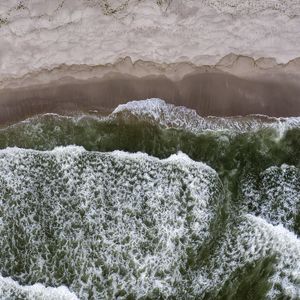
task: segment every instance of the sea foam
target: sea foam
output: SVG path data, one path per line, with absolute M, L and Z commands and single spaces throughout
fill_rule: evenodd
M 65 283 L 80 299 L 95 298 L 109 298 L 128 295 L 155 297 L 160 294 L 165 297 L 182 293 L 187 287 L 188 276 L 185 270 L 189 261 L 201 244 L 211 237 L 209 229 L 218 214 L 218 208 L 222 203 L 222 185 L 215 171 L 203 163 L 194 162 L 182 153 L 163 160 L 140 153 L 133 154 L 117 151 L 111 153 L 87 152 L 81 147 L 69 146 L 56 148 L 52 151 L 39 151 L 10 148 L 0 151 L 0 163 L 2 167 L 0 173 L 0 229 L 2 237 L 0 244 L 1 250 L 2 272 L 13 276 L 22 284 L 41 282 L 46 286 L 59 286 Z
M 200 133 L 206 130 L 215 131 L 221 131 L 244 132 L 255 131 L 266 128 L 272 128 L 276 130 L 281 138 L 287 129 L 300 127 L 300 117 L 280 118 L 269 117 L 261 115 L 251 115 L 244 117 L 203 117 L 194 110 L 183 106 L 177 106 L 167 103 L 161 99 L 153 98 L 148 100 L 132 101 L 118 106 L 113 112 L 111 116 L 122 115 L 126 118 L 133 116 L 140 119 L 144 119 L 155 123 L 165 127 L 183 129 L 195 133 Z
M 29 299 L 52 300 L 78 300 L 78 298 L 75 294 L 70 292 L 69 288 L 62 286 L 56 288 L 50 287 L 46 287 L 39 283 L 32 285 L 21 285 L 13 279 L 8 277 L 4 277 L 0 276 L 0 299 L 26 299 L 31 300 Z

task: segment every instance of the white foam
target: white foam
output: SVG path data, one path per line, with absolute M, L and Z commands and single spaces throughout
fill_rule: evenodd
M 179 150 L 177 154 L 173 154 L 168 157 L 169 158 L 164 159 L 160 159 L 149 155 L 147 153 L 141 152 L 132 153 L 124 151 L 114 150 L 116 151 L 111 152 L 111 155 L 123 159 L 130 159 L 134 160 L 143 159 L 149 159 L 149 158 L 154 161 L 159 162 L 163 164 L 176 164 L 179 166 L 196 166 L 199 168 L 206 169 L 212 171 L 214 171 L 211 167 L 206 164 L 202 162 L 192 160 L 188 155 L 180 151 Z M 62 148 L 67 148 L 69 147 L 74 148 L 74 146 L 68 146 Z M 57 148 L 53 149 L 57 151 Z
M 64 116 L 56 114 L 47 114 L 35 116 L 7 127 L 0 128 L 0 132 L 4 132 L 8 129 L 12 129 L 17 130 L 17 126 L 22 126 L 22 130 L 29 136 L 39 137 L 44 140 L 42 124 L 49 118 L 58 122 L 67 120 L 76 124 L 86 121 L 105 122 L 113 121 L 121 118 L 125 120 L 130 121 L 132 117 L 136 120 L 145 120 L 153 124 L 158 125 L 164 128 L 173 128 L 180 129 L 197 134 L 207 131 L 216 132 L 226 132 L 232 134 L 247 132 L 254 132 L 263 129 L 274 129 L 276 133 L 273 139 L 279 141 L 285 134 L 287 130 L 294 128 L 300 128 L 300 117 L 281 118 L 277 118 L 260 115 L 251 115 L 243 117 L 201 117 L 195 110 L 184 107 L 166 103 L 164 100 L 155 98 L 145 100 L 133 101 L 117 106 L 113 112 L 107 116 L 88 115 L 82 114 L 74 116 Z M 226 139 L 226 136 L 220 136 L 220 139 Z
M 30 249 L 47 244 L 42 234 L 43 222 L 34 222 L 34 214 L 43 216 L 47 222 L 54 219 L 58 222 L 56 239 L 61 242 L 56 252 L 64 251 L 64 258 L 59 260 L 62 264 L 76 265 L 76 278 L 70 283 L 70 289 L 76 293 L 81 300 L 87 298 L 88 290 L 93 290 L 94 297 L 109 298 L 118 290 L 132 291 L 139 297 L 151 294 L 156 286 L 165 297 L 174 295 L 184 285 L 184 278 L 180 271 L 181 267 L 186 267 L 187 255 L 187 247 L 195 252 L 204 240 L 209 237 L 209 229 L 218 212 L 218 205 L 222 204 L 222 186 L 215 171 L 201 162 L 195 162 L 183 153 L 175 154 L 166 159 L 161 160 L 143 153 L 127 153 L 119 150 L 109 153 L 87 152 L 80 146 L 57 147 L 52 151 L 42 151 L 8 148 L 0 151 L 0 210 L 0 233 L 7 228 L 7 220 L 20 220 L 24 230 L 34 241 Z M 235 271 L 259 260 L 272 256 L 276 256 L 275 272 L 271 277 L 272 288 L 268 295 L 269 299 L 276 299 L 280 288 L 285 296 L 297 299 L 300 294 L 299 282 L 300 278 L 300 242 L 297 236 L 276 222 L 273 225 L 270 211 L 270 219 L 264 214 L 257 216 L 250 215 L 238 216 L 234 224 L 228 223 L 224 229 L 224 238 L 210 258 L 210 263 L 196 271 L 188 270 L 188 276 L 193 279 L 191 291 L 195 296 L 221 287 Z M 30 270 L 45 281 L 53 280 L 56 268 L 46 247 L 43 252 L 32 251 Z M 274 179 L 280 188 L 283 182 L 276 177 L 282 177 L 296 168 L 284 165 L 279 168 L 274 166 L 264 172 L 266 184 L 271 184 L 267 175 L 275 173 Z M 13 255 L 5 242 L 6 235 L 2 233 L 1 250 L 9 256 Z M 11 205 L 6 199 L 6 192 L 10 192 Z M 43 194 L 44 199 L 35 196 L 37 191 Z M 59 293 L 68 292 L 65 288 L 59 287 Z M 14 260 L 10 257 L 7 261 L 6 268 Z M 33 285 L 45 293 L 44 287 Z M 100 293 L 98 288 L 92 289 L 97 285 L 101 284 Z M 187 215 L 191 223 L 187 228 Z M 147 244 L 148 239 L 153 239 L 153 243 Z M 286 198 L 291 196 L 289 188 Z M 49 289 L 50 294 L 58 291 Z M 100 258 L 100 266 L 96 261 Z M 3 294 L 8 292 L 3 288 Z M 22 274 L 25 278 L 29 274 Z M 149 246 L 149 251 L 145 250 Z
M 166 102 L 164 100 L 157 98 L 151 98 L 153 99 L 148 99 L 136 101 L 130 101 L 124 104 L 122 104 L 118 105 L 115 109 L 112 114 L 115 114 L 124 111 L 130 111 L 139 113 L 146 113 L 150 112 L 153 113 L 153 117 L 155 118 L 155 114 L 154 113 L 158 111 L 158 113 L 166 106 Z M 158 114 L 158 119 L 160 116 L 160 114 Z
M 24 238 L 23 234 L 30 237 L 24 253 L 31 253 L 27 269 L 31 270 L 30 274 L 23 272 L 13 275 L 19 278 L 37 278 L 47 285 L 51 282 L 58 286 L 60 282 L 55 275 L 61 267 L 67 271 L 70 267 L 77 274 L 68 287 L 82 299 L 86 299 L 91 291 L 94 298 L 113 298 L 116 292 L 122 290 L 140 297 L 154 293 L 155 287 L 159 287 L 160 291 L 165 297 L 176 294 L 177 284 L 184 280 L 179 268 L 185 268 L 187 259 L 187 248 L 195 250 L 209 235 L 209 228 L 214 219 L 222 198 L 221 192 L 222 186 L 215 171 L 202 163 L 194 162 L 184 154 L 180 153 L 164 160 L 160 160 L 142 153 L 133 154 L 117 151 L 110 153 L 88 152 L 81 147 L 70 146 L 56 148 L 52 151 L 41 151 L 10 148 L 0 151 L 0 198 L 1 204 L 0 231 L 3 238 L 0 241 L 6 272 L 11 271 L 15 248 L 11 249 L 6 240 L 9 236 Z M 54 254 L 47 249 L 49 241 L 44 234 L 44 230 L 51 230 L 57 243 Z M 7 225 L 10 219 L 21 220 L 22 232 Z M 44 225 L 49 224 L 50 229 Z
M 78 300 L 77 296 L 73 293 L 65 286 L 61 286 L 56 288 L 50 287 L 46 287 L 42 284 L 26 285 L 20 285 L 19 283 L 8 277 L 4 277 L 0 276 L 0 299 L 25 299 L 32 300 L 30 299 L 43 300 Z
M 195 133 L 200 133 L 205 130 L 222 131 L 226 130 L 234 132 L 243 132 L 254 131 L 266 128 L 271 128 L 275 129 L 278 135 L 278 139 L 282 138 L 287 130 L 291 128 L 300 127 L 300 117 L 282 118 L 271 118 L 256 115 L 244 117 L 230 117 L 226 118 L 222 117 L 201 117 L 195 110 L 184 107 L 166 103 L 163 99 L 152 98 L 151 99 L 136 101 L 131 101 L 125 104 L 120 105 L 115 109 L 111 115 L 112 118 L 122 115 L 126 118 L 132 116 L 150 121 L 165 127 L 183 129 Z
M 278 299 L 279 295 L 294 299 L 298 299 L 300 295 L 300 288 L 299 284 L 300 276 L 300 241 L 296 235 L 286 229 L 281 225 L 273 226 L 261 218 L 250 214 L 246 214 L 242 217 L 242 221 L 237 224 L 228 224 L 224 231 L 225 232 L 224 241 L 214 255 L 210 258 L 210 262 L 206 268 L 193 274 L 194 279 L 193 284 L 195 290 L 200 294 L 213 290 L 221 289 L 228 280 L 233 285 L 238 278 L 230 278 L 235 271 L 243 269 L 246 265 L 253 264 L 261 259 L 275 257 L 276 261 L 273 265 L 274 269 L 274 273 L 270 273 L 270 278 L 271 288 L 267 295 L 267 299 Z
M 300 190 L 299 186 L 300 180 L 300 173 L 297 167 L 284 164 L 281 167 L 273 166 L 262 172 L 259 177 L 259 186 L 255 186 L 251 179 L 246 179 L 242 184 L 242 188 L 245 199 L 246 206 L 251 204 L 254 212 L 271 224 L 276 225 L 282 224 L 286 228 L 290 230 L 294 229 L 296 219 L 299 212 L 300 199 L 299 196 Z
M 276 267 L 276 271 L 271 280 L 273 286 L 271 290 L 268 294 L 271 299 L 275 299 L 278 294 L 277 286 L 279 285 L 283 290 L 286 295 L 293 299 L 298 299 L 300 296 L 300 287 L 299 283 L 300 279 L 300 241 L 296 235 L 284 228 L 281 224 L 276 226 L 271 225 L 262 218 L 251 215 L 247 215 L 247 218 L 262 232 L 263 236 L 260 246 L 266 248 L 269 246 L 271 251 L 277 256 Z

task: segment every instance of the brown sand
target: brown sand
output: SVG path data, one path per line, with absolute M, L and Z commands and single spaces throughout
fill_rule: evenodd
M 79 80 L 56 81 L 49 84 L 13 89 L 1 89 L 0 94 L 0 124 L 5 124 L 21 120 L 33 115 L 50 112 L 63 114 L 75 112 L 88 112 L 92 110 L 108 113 L 118 105 L 129 101 L 156 97 L 177 105 L 183 105 L 196 110 L 200 115 L 229 116 L 255 114 L 263 114 L 271 116 L 300 116 L 300 85 L 296 81 L 284 79 L 280 80 L 267 78 L 252 79 L 242 78 L 223 72 L 208 72 L 188 74 L 176 82 L 164 76 L 135 77 L 116 73 L 106 78 L 99 79 Z

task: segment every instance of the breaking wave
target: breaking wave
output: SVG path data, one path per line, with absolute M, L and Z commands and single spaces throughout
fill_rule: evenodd
M 227 118 L 203 118 L 190 109 L 171 105 L 158 98 L 120 105 L 107 117 L 85 115 L 68 117 L 48 114 L 29 119 L 0 130 L 0 243 L 0 297 L 6 299 L 168 299 L 298 299 L 300 295 L 300 155 L 300 130 L 298 118 L 275 119 L 262 116 Z

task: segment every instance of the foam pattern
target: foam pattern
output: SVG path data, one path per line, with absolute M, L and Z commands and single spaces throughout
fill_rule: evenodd
M 193 110 L 168 104 L 158 98 L 141 101 L 133 101 L 118 107 L 107 117 L 87 115 L 72 116 L 44 115 L 1 129 L 0 136 L 0 182 L 0 272 L 0 298 L 49 299 L 166 299 L 245 299 L 300 299 L 300 223 L 299 118 L 269 118 L 265 116 L 251 116 L 243 118 L 202 118 Z M 92 152 L 78 146 L 55 146 L 72 144 L 83 145 L 88 149 L 107 152 Z M 155 157 L 140 152 L 132 153 L 108 149 L 151 152 Z M 46 150 L 7 148 L 7 145 Z M 180 153 L 170 155 L 180 149 L 189 154 Z
M 133 101 L 119 105 L 112 113 L 111 117 L 118 116 L 122 116 L 126 118 L 130 118 L 134 117 L 147 120 L 165 127 L 183 129 L 194 133 L 198 133 L 207 130 L 220 131 L 229 130 L 233 132 L 244 132 L 255 131 L 266 128 L 272 128 L 276 130 L 279 136 L 282 136 L 286 130 L 300 126 L 300 117 L 282 118 L 272 118 L 261 115 L 254 115 L 246 117 L 201 117 L 195 110 L 187 108 L 183 106 L 177 106 L 167 103 L 163 100 L 155 98 L 145 100 Z
M 187 108 L 183 106 L 177 106 L 167 103 L 163 100 L 158 98 L 151 98 L 151 99 L 132 101 L 117 106 L 112 113 L 107 116 L 82 114 L 71 116 L 64 116 L 50 113 L 32 117 L 18 123 L 8 126 L 0 128 L 0 133 L 6 134 L 6 132 L 15 131 L 14 136 L 21 132 L 26 135 L 27 140 L 36 138 L 41 141 L 48 142 L 48 138 L 42 123 L 51 119 L 58 125 L 54 129 L 57 135 L 61 133 L 58 124 L 64 121 L 69 123 L 66 129 L 78 124 L 86 122 L 87 126 L 92 127 L 93 123 L 107 123 L 123 121 L 126 122 L 142 121 L 167 129 L 171 128 L 182 130 L 196 134 L 207 132 L 226 132 L 232 134 L 236 134 L 252 132 L 267 129 L 275 130 L 277 138 L 280 139 L 288 130 L 300 127 L 300 117 L 278 118 L 261 115 L 251 115 L 244 117 L 215 117 L 211 116 L 207 117 L 201 117 L 195 110 Z
M 260 174 L 260 177 L 257 184 L 250 180 L 245 180 L 243 186 L 243 191 L 245 198 L 245 202 L 255 214 L 263 218 L 268 222 L 274 225 L 282 225 L 291 231 L 295 230 L 296 223 L 300 216 L 300 170 L 294 166 L 283 165 L 279 167 L 274 166 L 269 168 Z
M 292 299 L 298 299 L 300 295 L 300 242 L 296 235 L 286 229 L 281 225 L 273 226 L 260 217 L 255 216 L 251 214 L 244 214 L 236 218 L 240 221 L 228 224 L 224 229 L 224 233 L 223 240 L 218 249 L 210 258 L 210 263 L 202 269 L 193 273 L 193 287 L 197 294 L 202 295 L 210 291 L 213 295 L 211 299 L 217 298 L 223 292 L 225 287 L 234 291 L 239 288 L 238 284 L 243 280 L 243 271 L 248 265 L 253 266 L 258 265 L 264 260 L 268 263 L 261 267 L 259 273 L 267 272 L 267 287 L 264 299 L 277 299 L 281 297 Z M 256 299 L 254 293 L 255 289 L 259 289 L 259 286 L 254 286 L 254 291 L 247 287 L 245 293 L 252 299 Z
M 2 300 L 21 299 L 26 299 L 31 300 L 29 299 L 48 300 L 78 300 L 78 298 L 75 294 L 70 292 L 67 287 L 63 286 L 56 288 L 46 287 L 41 284 L 36 284 L 29 286 L 22 286 L 11 278 L 5 277 L 0 276 L 0 297 Z
M 2 238 L 0 242 L 1 251 L 0 256 L 2 274 L 11 276 L 21 284 L 32 284 L 38 282 L 55 287 L 65 285 L 81 299 L 95 298 L 104 299 L 131 295 L 138 298 L 145 296 L 154 298 L 160 295 L 164 297 L 175 295 L 187 289 L 188 281 L 183 270 L 188 269 L 189 256 L 194 255 L 203 242 L 211 237 L 209 229 L 218 212 L 218 208 L 222 203 L 222 186 L 216 172 L 204 164 L 194 162 L 183 154 L 174 155 L 163 161 L 140 153 L 132 154 L 117 151 L 110 153 L 88 152 L 82 148 L 69 146 L 45 152 L 9 148 L 0 152 L 0 230 Z M 4 285 L 2 292 L 8 288 Z

